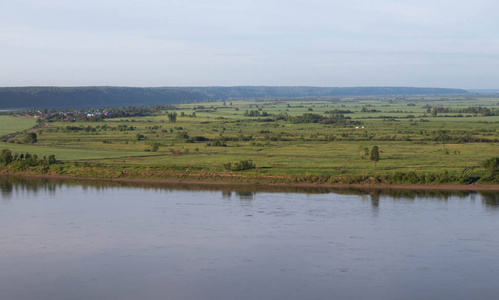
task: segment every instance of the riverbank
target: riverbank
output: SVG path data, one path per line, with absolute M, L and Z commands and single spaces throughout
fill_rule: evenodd
M 97 181 L 132 183 L 176 184 L 190 185 L 225 186 L 235 185 L 246 186 L 292 187 L 313 188 L 329 188 L 333 189 L 350 188 L 369 190 L 375 189 L 392 190 L 436 190 L 459 191 L 499 191 L 499 185 L 493 184 L 489 185 L 485 184 L 475 184 L 477 183 L 462 185 L 464 184 L 404 184 L 370 183 L 354 184 L 332 183 L 280 183 L 260 181 L 258 182 L 246 182 L 215 180 L 174 179 L 133 178 L 110 178 L 88 177 L 77 177 L 60 175 L 38 174 L 0 174 L 0 178 L 3 177 L 38 178 L 45 179 Z

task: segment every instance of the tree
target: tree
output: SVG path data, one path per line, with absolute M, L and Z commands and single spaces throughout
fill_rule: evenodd
M 56 164 L 57 162 L 56 157 L 55 159 L 55 155 L 51 154 L 53 155 L 49 155 L 48 157 L 48 161 L 49 165 Z
M 374 161 L 376 167 L 377 162 L 380 160 L 379 150 L 378 146 L 373 146 L 370 153 L 370 160 L 373 161 Z
M 175 123 L 177 118 L 177 113 L 175 112 L 171 112 L 173 113 L 168 113 L 168 118 L 171 123 Z
M 37 142 L 37 137 L 36 133 L 32 132 L 30 134 L 29 132 L 24 140 L 25 143 L 29 143 L 32 144 Z
M 8 149 L 3 149 L 0 153 L 0 164 L 5 165 L 6 165 L 10 164 L 13 160 L 12 152 Z

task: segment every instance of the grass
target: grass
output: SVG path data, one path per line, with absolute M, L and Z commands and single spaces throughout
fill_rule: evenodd
M 377 177 L 387 178 L 397 173 L 436 174 L 445 173 L 458 177 L 464 174 L 478 178 L 484 175 L 480 167 L 483 161 L 499 154 L 499 116 L 483 116 L 476 114 L 465 114 L 458 118 L 456 113 L 440 114 L 432 118 L 424 105 L 450 108 L 455 110 L 475 106 L 487 107 L 497 112 L 499 105 L 498 98 L 483 97 L 471 100 L 459 96 L 449 99 L 412 97 L 414 98 L 366 98 L 298 100 L 232 101 L 232 106 L 218 102 L 178 105 L 177 123 L 169 123 L 166 111 L 157 116 L 110 119 L 100 122 L 54 122 L 38 132 L 38 143 L 31 145 L 23 144 L 23 134 L 7 143 L 0 143 L 0 150 L 7 148 L 13 152 L 22 153 L 28 152 L 43 156 L 55 154 L 57 159 L 67 163 L 65 169 L 70 168 L 71 163 L 84 163 L 89 166 L 99 164 L 99 168 L 120 174 L 128 170 L 132 176 L 176 176 L 180 174 L 234 174 L 247 176 L 296 178 L 326 177 L 330 180 Z M 351 111 L 343 115 L 360 124 L 323 125 L 316 123 L 305 123 L 295 124 L 289 120 L 272 120 L 277 115 L 300 116 L 306 113 L 325 115 L 334 110 Z M 34 126 L 35 122 L 31 119 L 0 116 L 0 121 L 10 124 L 3 131 L 14 132 Z M 229 162 L 233 163 L 250 159 L 257 165 L 257 169 L 234 172 L 225 171 L 222 166 Z M 379 146 L 381 159 L 376 165 L 360 155 L 360 148 Z M 271 117 L 248 117 L 243 114 L 247 111 L 266 112 Z M 181 136 L 186 134 L 191 138 L 202 137 L 207 141 L 189 141 Z M 88 128 L 84 130 L 68 130 L 68 126 Z M 125 126 L 134 128 L 130 131 L 119 131 Z M 215 146 L 217 139 L 226 146 Z M 140 134 L 146 139 L 137 139 Z M 89 172 L 78 169 L 85 174 Z
M 24 117 L 14 117 L 6 115 L 0 115 L 0 137 L 13 133 L 19 132 L 30 129 L 36 125 L 36 119 L 32 118 Z

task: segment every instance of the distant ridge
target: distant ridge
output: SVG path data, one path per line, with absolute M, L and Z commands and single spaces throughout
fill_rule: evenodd
M 318 87 L 296 86 L 287 87 L 271 86 L 236 86 L 234 87 L 176 87 L 178 89 L 206 94 L 209 98 L 216 99 L 239 98 L 267 98 L 280 97 L 284 98 L 309 97 L 324 97 L 347 96 L 376 96 L 399 95 L 450 95 L 467 94 L 468 92 L 462 89 L 432 88 L 398 87 Z
M 296 86 L 292 87 L 254 86 L 236 86 L 232 87 L 151 87 L 147 88 L 129 87 L 6 87 L 0 88 L 0 109 L 30 109 L 53 108 L 75 108 L 108 107 L 143 105 L 174 104 L 185 102 L 204 101 L 208 99 L 218 99 L 279 98 L 324 97 L 349 96 L 376 96 L 399 95 L 453 95 L 468 94 L 466 90 L 458 89 L 436 88 L 392 87 L 316 87 Z
M 204 94 L 189 91 L 170 88 L 148 88 L 126 87 L 6 87 L 0 89 L 0 109 L 22 109 L 27 108 L 31 109 L 50 108 L 74 108 L 111 107 L 166 104 L 175 104 L 187 101 L 202 100 L 207 99 Z
M 483 94 L 499 94 L 499 89 L 474 89 L 470 90 L 466 90 L 470 93 Z

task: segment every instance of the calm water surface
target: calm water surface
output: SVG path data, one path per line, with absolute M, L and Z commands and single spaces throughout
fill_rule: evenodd
M 45 181 L 9 180 L 0 178 L 0 299 L 496 299 L 499 294 L 499 195 L 495 193 L 398 192 L 305 190 L 263 191 L 226 187 L 221 190 L 188 190 L 182 187 L 109 186 Z

